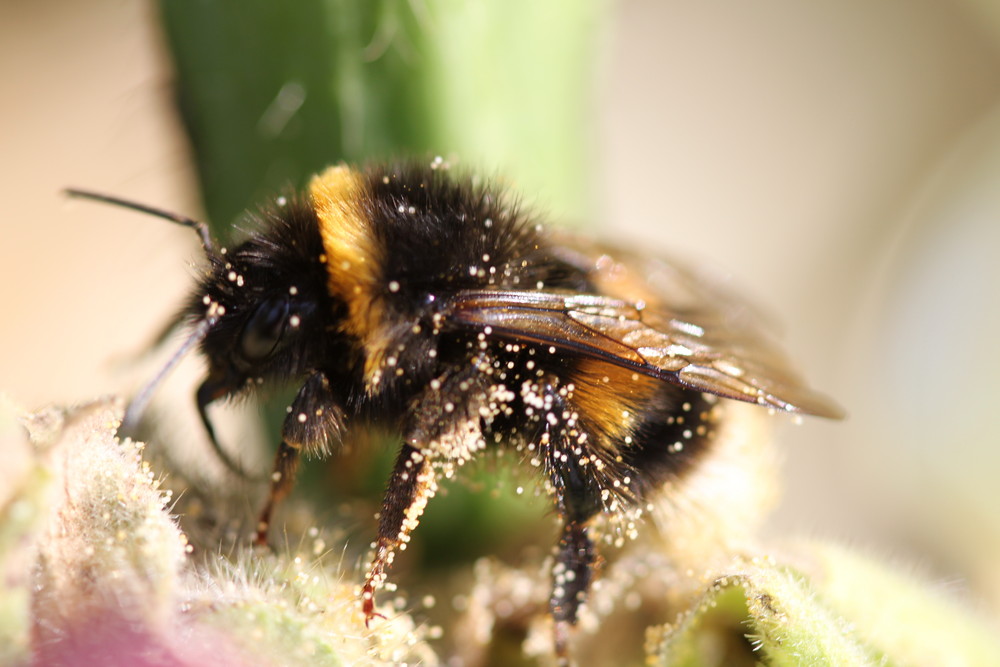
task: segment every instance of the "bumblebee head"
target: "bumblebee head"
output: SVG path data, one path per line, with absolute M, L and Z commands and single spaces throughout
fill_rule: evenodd
M 248 238 L 231 249 L 206 249 L 208 266 L 186 307 L 186 317 L 195 324 L 208 323 L 200 348 L 209 364 L 209 382 L 215 398 L 273 380 L 286 380 L 303 375 L 329 356 L 341 309 L 328 292 L 324 253 L 314 211 L 307 201 L 281 198 L 275 206 L 260 213 Z
M 199 410 L 205 420 L 205 407 L 213 401 L 274 380 L 287 380 L 308 373 L 320 359 L 330 359 L 332 349 L 338 345 L 338 323 L 344 309 L 329 292 L 326 258 L 314 208 L 308 200 L 284 196 L 250 220 L 253 231 L 232 249 L 217 248 L 206 225 L 200 221 L 125 199 L 84 190 L 70 189 L 68 195 L 141 211 L 193 229 L 199 236 L 208 263 L 181 316 L 191 324 L 191 334 L 158 374 L 139 391 L 130 403 L 119 432 L 133 430 L 157 386 L 192 347 L 199 345 L 210 369 L 197 394 Z

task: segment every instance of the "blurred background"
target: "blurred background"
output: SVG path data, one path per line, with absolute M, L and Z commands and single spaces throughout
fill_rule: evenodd
M 603 233 L 713 266 L 783 323 L 786 346 L 812 384 L 835 397 L 850 413 L 842 424 L 811 420 L 778 429 L 784 463 L 785 497 L 766 528 L 771 535 L 823 536 L 925 568 L 937 579 L 967 590 L 977 602 L 1000 607 L 1000 483 L 1000 388 L 1000 43 L 1000 6 L 985 0 L 837 1 L 698 4 L 656 0 L 618 0 L 593 10 L 587 82 L 591 103 L 580 122 L 584 138 L 576 196 L 560 172 L 547 192 L 543 176 L 526 170 L 509 177 L 540 208 Z M 125 211 L 68 201 L 59 191 L 69 185 L 100 190 L 197 216 L 205 215 L 192 154 L 174 105 L 174 75 L 155 3 L 102 0 L 25 3 L 0 1 L 0 65 L 4 90 L 0 116 L 0 199 L 3 203 L 0 280 L 6 314 L 0 333 L 0 390 L 26 409 L 130 390 L 141 380 L 128 363 L 157 332 L 189 286 L 197 245 L 191 232 Z M 522 98 L 523 114 L 546 114 L 543 100 Z M 505 154 L 487 168 L 517 171 L 517 159 Z M 505 146 L 531 163 L 535 145 Z

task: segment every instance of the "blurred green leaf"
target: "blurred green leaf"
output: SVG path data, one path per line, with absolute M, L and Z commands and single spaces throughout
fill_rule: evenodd
M 160 6 L 176 68 L 178 101 L 192 143 L 208 215 L 221 233 L 250 205 L 290 185 L 302 186 L 309 175 L 334 162 L 440 155 L 458 157 L 464 165 L 515 181 L 518 189 L 558 212 L 581 217 L 589 208 L 587 183 L 599 48 L 607 1 L 593 0 L 459 2 L 455 0 L 416 0 L 412 2 L 329 0 L 322 2 L 277 3 L 266 0 L 165 0 Z
M 908 577 L 877 562 L 833 545 L 807 544 L 802 553 L 810 564 L 810 574 L 760 555 L 717 580 L 702 599 L 675 626 L 662 629 L 654 655 L 659 666 L 744 665 L 763 664 L 780 666 L 817 665 L 992 665 L 1000 651 L 1000 645 L 991 624 L 925 584 L 917 577 Z
M 48 509 L 47 496 L 53 478 L 42 465 L 20 422 L 24 414 L 4 395 L 0 393 L 0 450 L 4 455 L 4 468 L 0 476 L 0 665 L 28 664 L 30 654 L 31 618 L 32 568 L 37 534 L 43 530 Z

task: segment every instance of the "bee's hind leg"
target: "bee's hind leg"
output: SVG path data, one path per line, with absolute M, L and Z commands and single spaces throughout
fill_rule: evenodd
M 569 629 L 577 623 L 580 606 L 586 599 L 592 580 L 597 557 L 595 546 L 588 533 L 587 524 L 568 520 L 563 527 L 552 572 L 553 588 L 549 604 L 554 623 L 555 652 L 560 661 L 567 664 Z

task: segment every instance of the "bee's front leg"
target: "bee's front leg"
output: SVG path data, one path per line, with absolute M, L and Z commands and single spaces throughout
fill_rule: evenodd
M 290 406 L 282 427 L 282 441 L 276 454 L 268 496 L 264 506 L 259 515 L 255 530 L 254 544 L 263 546 L 267 544 L 269 526 L 274 509 L 292 490 L 301 454 L 314 455 L 327 455 L 333 442 L 339 443 L 343 429 L 343 411 L 333 396 L 327 376 L 320 372 L 314 372 L 301 388 Z

